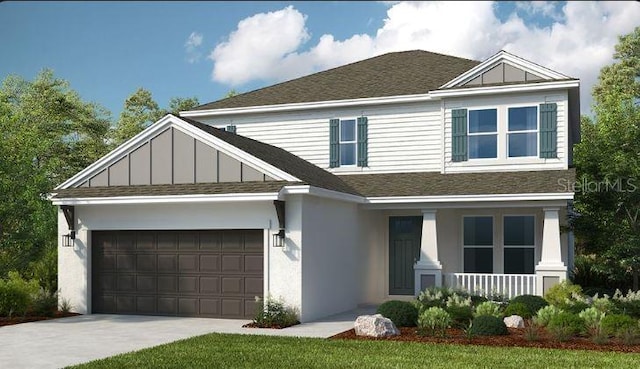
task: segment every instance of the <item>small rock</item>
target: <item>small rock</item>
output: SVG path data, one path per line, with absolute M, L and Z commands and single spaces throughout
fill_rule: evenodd
M 524 319 L 521 317 L 517 315 L 512 315 L 508 317 L 505 317 L 503 321 L 508 328 L 524 328 Z
M 360 336 L 379 337 L 387 337 L 401 334 L 394 324 L 390 319 L 386 318 L 380 314 L 376 314 L 374 315 L 362 315 L 357 318 L 354 325 L 356 335 Z

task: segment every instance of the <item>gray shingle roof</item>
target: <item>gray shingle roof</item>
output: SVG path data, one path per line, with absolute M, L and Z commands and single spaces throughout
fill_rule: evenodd
M 194 110 L 201 110 L 282 104 L 352 99 L 391 96 L 421 94 L 434 90 L 480 63 L 477 61 L 419 50 L 390 53 L 320 72 L 253 91 L 199 106 Z
M 413 196 L 481 195 L 490 194 L 519 194 L 542 193 L 570 193 L 567 183 L 575 181 L 575 169 L 567 170 L 530 171 L 512 172 L 486 172 L 476 173 L 442 174 L 438 172 L 379 174 L 345 175 L 340 176 L 344 181 L 366 197 Z

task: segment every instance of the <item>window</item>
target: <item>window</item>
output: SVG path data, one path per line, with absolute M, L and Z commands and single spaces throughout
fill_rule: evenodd
M 356 165 L 356 149 L 357 145 L 356 136 L 356 119 L 348 119 L 346 120 L 340 120 L 340 165 Z
M 463 243 L 464 273 L 493 273 L 493 218 L 489 216 L 469 216 L 463 218 Z
M 497 158 L 497 109 L 485 109 L 481 110 L 469 110 L 468 140 L 469 152 L 469 159 Z
M 538 118 L 537 107 L 532 106 L 530 107 L 508 108 L 508 157 L 517 157 L 538 156 Z
M 534 274 L 534 269 L 535 230 L 535 216 L 505 216 L 503 228 L 504 230 L 504 274 Z

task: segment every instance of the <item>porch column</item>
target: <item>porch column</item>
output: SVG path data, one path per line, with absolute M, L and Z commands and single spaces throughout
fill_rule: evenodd
M 541 260 L 535 268 L 537 277 L 537 294 L 541 296 L 552 286 L 566 279 L 567 275 L 567 266 L 562 262 L 561 251 L 559 212 L 560 208 L 543 208 L 544 214 Z
M 442 268 L 438 256 L 437 228 L 436 217 L 436 209 L 429 209 L 427 210 L 422 210 L 423 215 L 420 257 L 414 266 L 415 276 L 415 294 L 417 295 L 421 291 L 429 287 L 442 285 Z

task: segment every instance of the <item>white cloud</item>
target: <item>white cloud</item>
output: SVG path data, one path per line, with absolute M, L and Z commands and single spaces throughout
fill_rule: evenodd
M 551 1 L 517 1 L 516 4 L 516 8 L 529 14 L 534 15 L 540 15 L 551 18 L 558 21 L 562 19 L 562 14 L 556 11 L 556 6 L 557 2 Z
M 568 2 L 560 9 L 546 2 L 516 5 L 516 11 L 503 22 L 496 16 L 493 2 L 402 2 L 390 4 L 384 24 L 374 35 L 356 34 L 344 40 L 337 40 L 330 34 L 321 35 L 317 44 L 301 50 L 310 37 L 305 25 L 307 17 L 291 6 L 275 12 L 258 14 L 241 21 L 225 42 L 218 45 L 208 57 L 214 61 L 213 80 L 232 85 L 238 85 L 254 80 L 281 81 L 392 51 L 419 49 L 482 60 L 502 49 L 581 80 L 582 111 L 588 112 L 591 102 L 590 92 L 601 67 L 612 62 L 612 56 L 618 36 L 632 31 L 640 18 L 640 4 L 636 2 Z M 551 26 L 544 27 L 528 24 L 518 15 L 517 10 L 533 14 L 540 14 L 554 21 Z
M 200 60 L 202 53 L 199 48 L 202 44 L 203 40 L 203 34 L 193 31 L 189 36 L 186 41 L 184 45 L 186 53 L 186 60 L 190 63 L 194 63 Z

